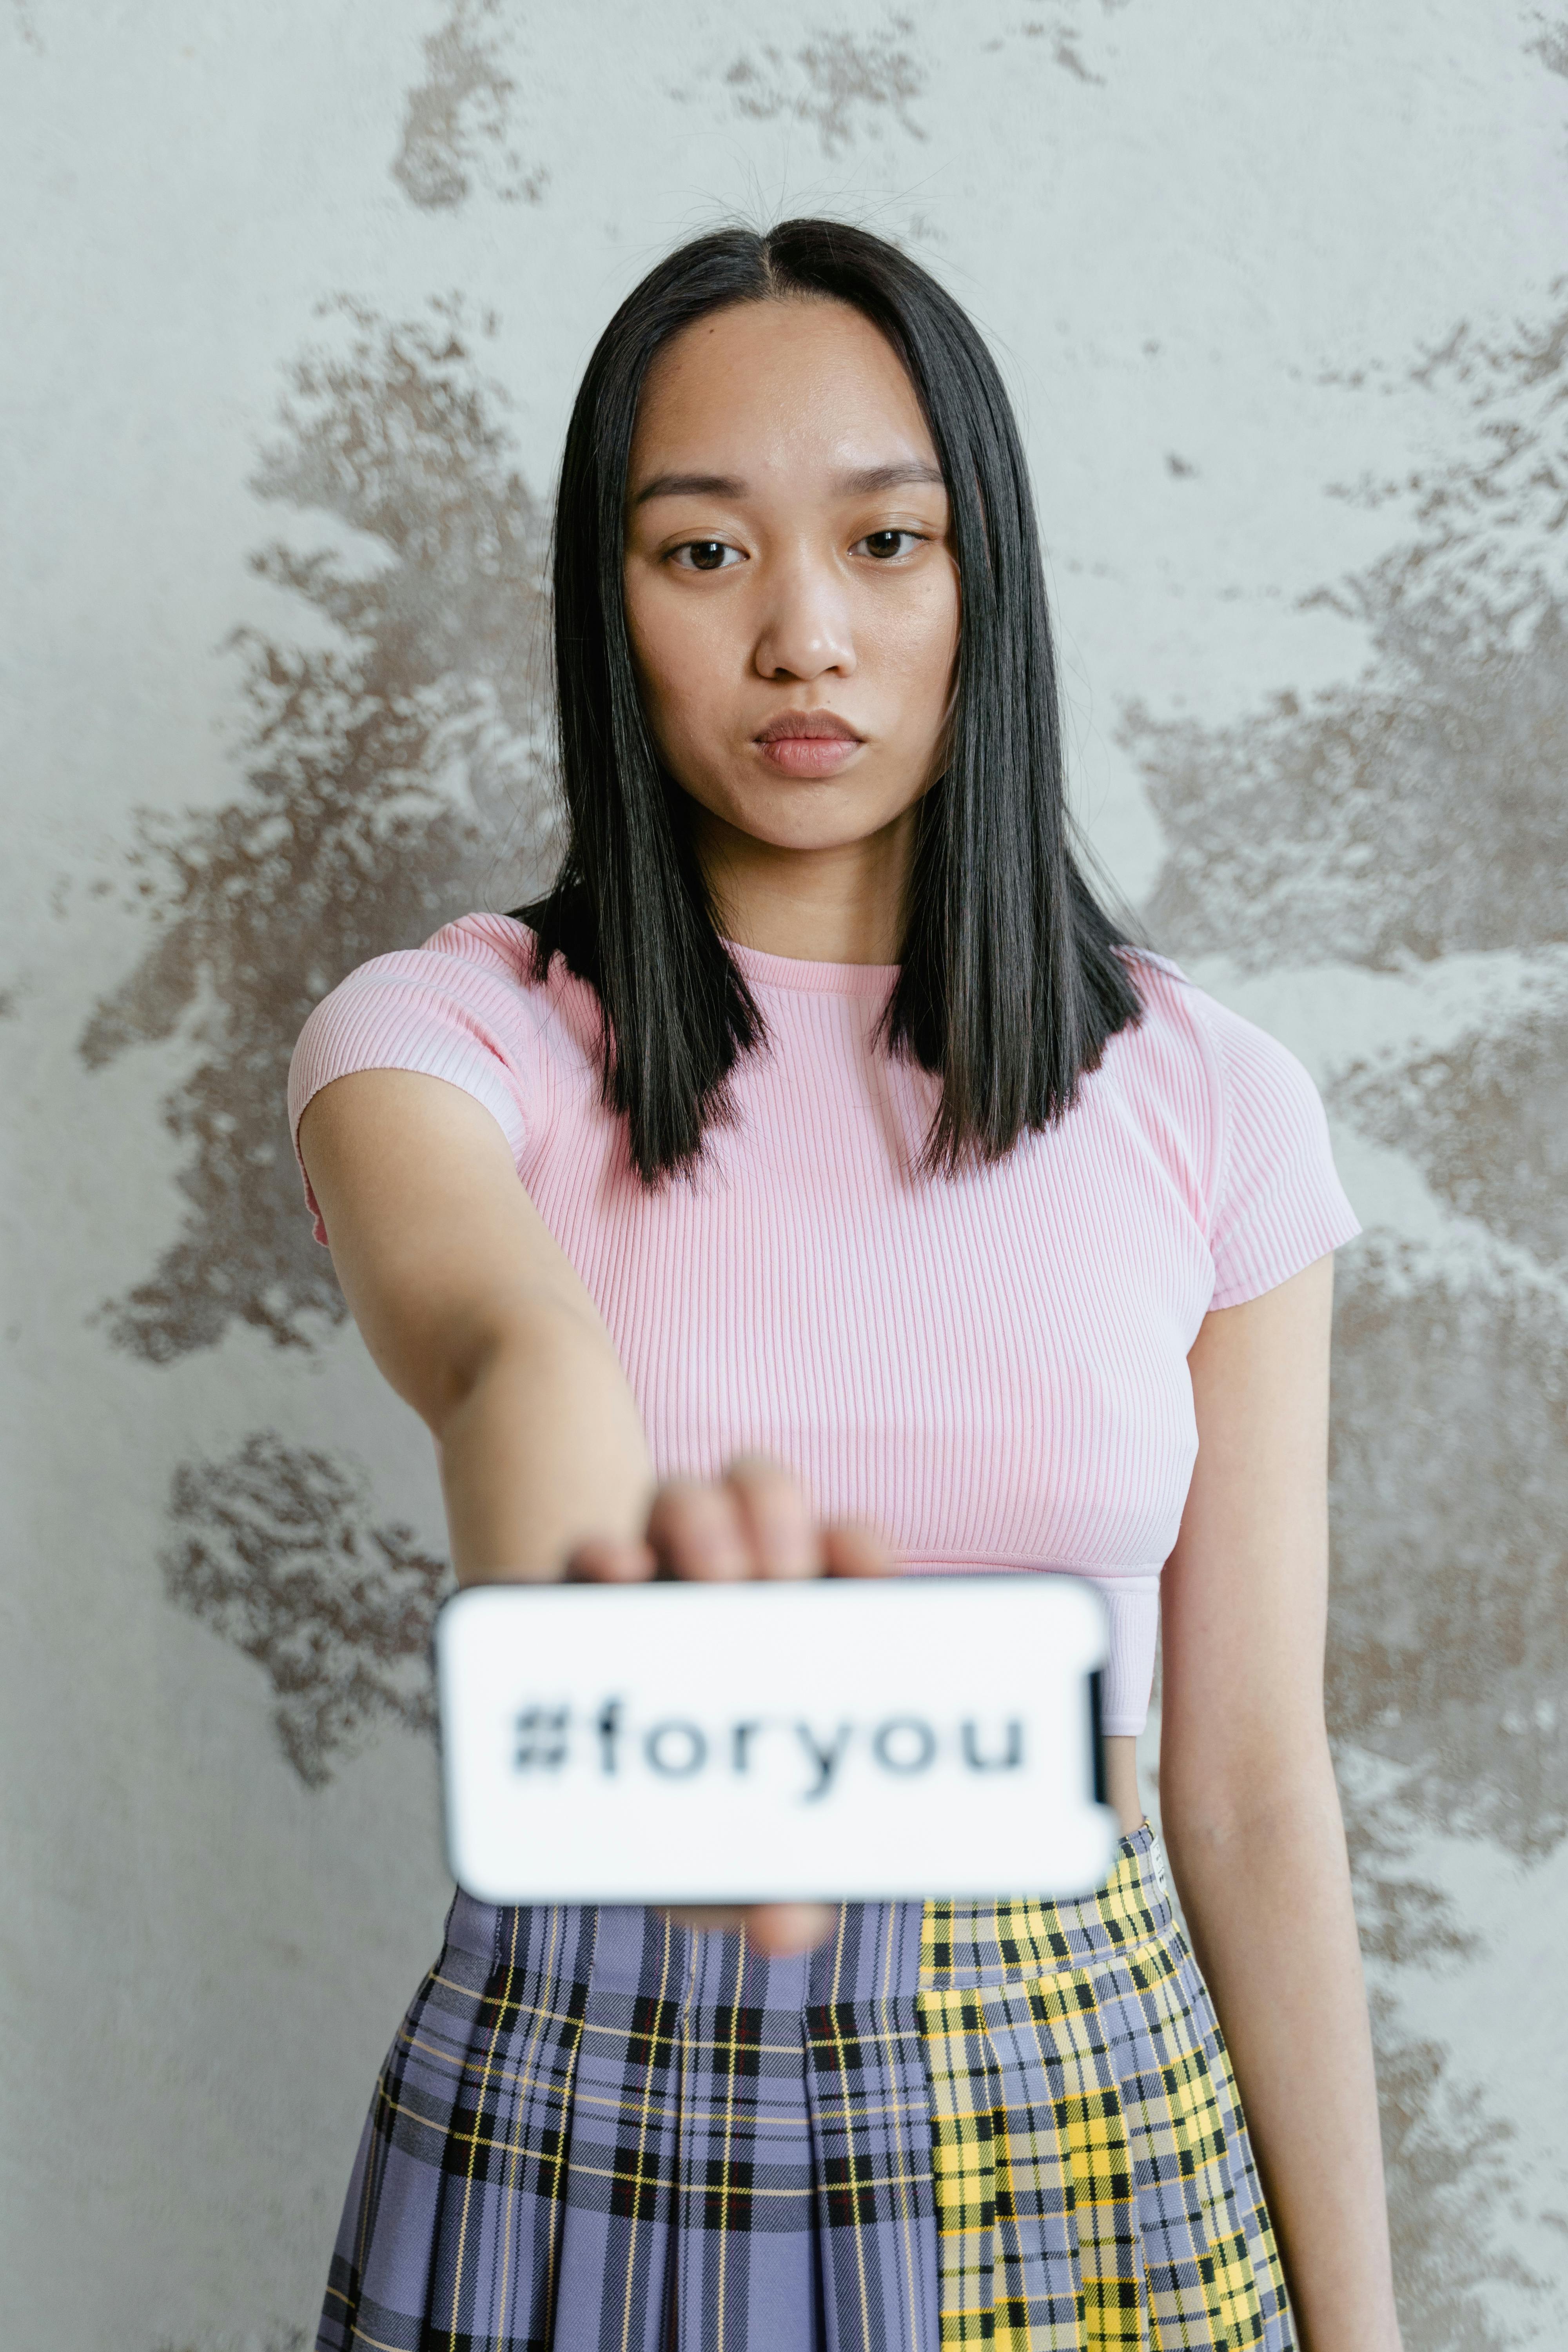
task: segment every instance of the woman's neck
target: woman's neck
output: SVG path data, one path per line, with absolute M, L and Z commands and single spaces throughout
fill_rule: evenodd
M 890 965 L 901 961 L 906 900 L 915 834 L 916 810 L 912 806 L 874 835 L 826 848 L 800 852 L 744 835 L 700 807 L 694 817 L 694 845 L 723 935 L 741 945 L 785 959 L 849 964 Z

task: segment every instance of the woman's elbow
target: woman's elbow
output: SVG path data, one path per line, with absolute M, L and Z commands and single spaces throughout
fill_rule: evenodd
M 527 1297 L 447 1330 L 441 1345 L 426 1354 L 419 1395 L 408 1397 L 439 1445 L 477 1402 L 499 1392 L 524 1395 L 570 1381 L 587 1361 L 601 1374 L 607 1350 L 618 1377 L 619 1367 L 605 1332 L 571 1302 L 547 1294 Z
M 1173 1842 L 1223 1848 L 1298 1835 L 1303 1822 L 1330 1811 L 1338 1819 L 1338 1800 L 1326 1725 L 1320 1710 L 1293 1710 L 1267 1718 L 1236 1720 L 1216 1732 L 1211 1726 L 1185 1737 L 1167 1722 L 1163 1734 L 1160 1767 L 1161 1814 L 1167 1835 Z

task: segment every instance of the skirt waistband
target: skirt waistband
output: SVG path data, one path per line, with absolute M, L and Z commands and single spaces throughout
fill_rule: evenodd
M 642 1906 L 497 1908 L 458 1891 L 447 1921 L 447 1946 L 521 1980 L 593 1979 L 605 1989 L 625 1976 L 629 1985 L 645 1982 L 654 1940 L 666 1948 L 660 1976 L 672 1993 L 734 1946 L 750 1996 L 767 2005 L 871 2000 L 1018 1981 L 1102 1966 L 1131 1951 L 1169 1938 L 1175 1925 L 1157 1837 L 1147 1821 L 1119 1842 L 1113 1872 L 1101 1888 L 1073 1901 L 1023 1896 L 987 1902 L 930 1900 L 923 1904 L 854 1904 L 842 1906 L 837 1932 L 814 1954 L 773 1962 L 742 1952 L 740 1937 L 680 1929 Z
M 984 1903 L 928 1902 L 923 1907 L 920 1977 L 921 1990 L 941 1990 L 1007 1983 L 1100 1966 L 1139 1947 L 1163 1942 L 1176 1931 L 1158 1837 L 1147 1820 L 1137 1832 L 1121 1836 L 1112 1874 L 1100 1888 L 1076 1901 L 1020 1897 Z

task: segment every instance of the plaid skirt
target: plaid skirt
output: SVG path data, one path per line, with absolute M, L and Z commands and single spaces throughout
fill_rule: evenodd
M 363 2137 L 331 2268 L 317 2352 L 935 2352 L 984 2342 L 1001 2352 L 1131 2352 L 1131 2347 L 1294 2347 L 1296 2336 L 1233 2077 L 1208 1996 L 1169 1904 L 1152 1829 L 1122 1840 L 1109 1885 L 1082 1902 L 847 1906 L 834 1937 L 799 1959 L 762 1960 L 735 1935 L 692 1935 L 640 1908 L 495 1909 L 457 1895 L 441 1956 L 416 1998 L 385 2064 Z

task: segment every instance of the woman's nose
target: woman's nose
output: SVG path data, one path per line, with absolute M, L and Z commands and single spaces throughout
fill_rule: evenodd
M 785 676 L 809 680 L 830 672 L 846 677 L 856 667 L 853 637 L 844 587 L 830 565 L 801 557 L 779 568 L 773 577 L 752 659 L 760 675 L 773 679 Z

